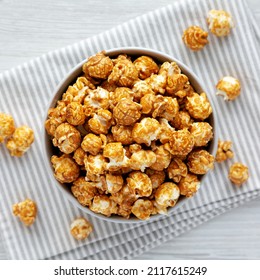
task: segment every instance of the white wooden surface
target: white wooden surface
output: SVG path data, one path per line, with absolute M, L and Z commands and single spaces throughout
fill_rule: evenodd
M 55 0 L 0 0 L 0 72 L 6 70 L 30 59 L 50 51 L 67 45 L 106 30 L 116 25 L 149 11 L 171 3 L 175 0 L 112 0 L 108 1 L 102 0 Z M 138 257 L 138 259 L 260 259 L 260 199 L 223 215 L 197 228 Z M 260 27 L 260 0 L 247 0 L 257 19 Z M 0 259 L 7 259 L 3 242 L 0 240 Z

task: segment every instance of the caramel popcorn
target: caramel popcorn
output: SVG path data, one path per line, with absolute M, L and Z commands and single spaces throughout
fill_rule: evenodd
M 191 152 L 188 156 L 187 160 L 187 164 L 190 172 L 195 173 L 193 174 L 198 174 L 203 175 L 201 174 L 206 174 L 209 170 L 214 168 L 214 157 L 209 153 L 205 150 L 199 149 L 201 150 L 195 150 Z
M 123 186 L 124 180 L 122 176 L 120 175 L 114 175 L 110 173 L 107 173 L 106 176 L 106 186 L 107 192 L 113 194 L 118 192 Z
M 55 155 L 51 157 L 51 162 L 53 166 L 54 170 L 54 175 L 57 180 L 62 183 L 71 183 L 77 179 L 79 177 L 80 169 L 79 167 L 70 155 L 63 154 L 63 155 L 59 157 Z
M 145 114 L 149 114 L 153 111 L 154 107 L 153 107 L 154 105 L 155 97 L 154 93 L 147 93 L 149 94 L 145 94 L 142 98 L 141 96 L 140 103 L 141 107 L 142 105 L 142 113 Z
M 232 149 L 231 151 L 232 146 L 232 142 L 230 141 L 224 141 L 218 140 L 218 146 L 217 153 L 215 159 L 217 162 L 221 162 L 227 160 L 229 158 L 233 158 L 234 155 Z
M 210 124 L 206 122 L 194 122 L 191 126 L 190 131 L 194 138 L 195 143 L 193 144 L 197 147 L 206 146 L 208 143 L 213 137 L 213 133 L 212 128 Z
M 35 221 L 37 213 L 37 206 L 35 202 L 28 198 L 23 201 L 13 205 L 12 209 L 14 215 L 19 217 L 19 218 L 24 224 L 24 225 L 28 226 L 32 225 Z
M 84 164 L 84 158 L 86 154 L 84 150 L 80 147 L 77 149 L 76 149 L 73 155 L 73 158 L 78 165 L 83 166 Z
M 104 156 L 100 154 L 96 154 L 98 155 L 91 155 L 85 156 L 84 161 L 85 167 L 87 174 L 88 177 L 90 175 L 88 174 L 99 175 L 104 174 L 107 167 L 107 163 Z
M 165 180 L 165 178 L 166 176 L 164 171 L 158 171 L 148 168 L 147 168 L 145 172 L 146 172 L 146 173 L 150 179 L 152 184 L 152 189 L 157 189 Z
M 85 115 L 83 106 L 80 103 L 76 102 L 71 102 L 71 103 L 67 105 L 66 110 L 66 118 L 67 122 L 74 126 L 80 125 L 84 123 L 85 121 L 86 116 Z
M 66 154 L 69 154 L 73 152 L 80 146 L 81 140 L 81 136 L 79 131 L 73 126 L 68 123 L 61 123 L 57 128 L 55 132 L 54 137 L 52 141 L 54 146 L 57 146 L 60 150 L 62 152 Z
M 167 119 L 169 121 L 173 120 L 179 110 L 179 105 L 176 98 L 168 97 L 164 97 L 160 95 L 158 95 L 154 97 L 153 108 L 152 117 L 154 118 L 159 117 Z
M 82 142 L 81 143 L 81 147 L 84 151 L 89 153 L 92 155 L 97 155 L 100 151 L 103 145 L 101 137 L 98 136 L 92 133 L 89 133 L 84 137 Z
M 172 95 L 177 92 L 184 89 L 185 86 L 188 82 L 188 77 L 186 75 L 182 74 L 177 74 L 173 75 L 168 75 L 167 77 L 167 81 L 166 90 L 168 94 Z
M 114 141 L 119 142 L 120 142 L 124 145 L 131 145 L 129 144 L 133 143 L 132 132 L 132 126 L 114 125 L 116 126 L 112 126 L 111 131 L 112 132 Z
M 154 208 L 153 204 L 150 200 L 138 199 L 134 204 L 132 207 L 132 212 L 138 219 L 145 220 L 149 219 L 149 218 L 152 213 L 154 209 L 152 208 Z
M 172 137 L 172 132 L 176 131 L 175 130 L 169 123 L 167 119 L 161 118 L 160 120 L 159 118 L 160 128 L 159 139 L 162 144 L 169 142 Z
M 179 111 L 171 122 L 170 122 L 173 127 L 179 130 L 181 130 L 187 128 L 189 129 L 193 121 L 191 118 L 191 117 L 188 112 L 184 111 Z
M 145 168 L 149 167 L 154 163 L 156 162 L 156 155 L 153 151 L 147 150 L 141 150 L 133 154 L 132 155 L 129 161 L 129 167 L 134 170 L 141 170 L 143 173 L 145 170 Z
M 111 59 L 107 56 L 105 56 L 104 52 L 100 52 L 100 53 L 90 57 L 87 62 L 83 65 L 83 72 L 94 78 L 103 79 L 107 79 L 113 69 L 113 63 Z
M 91 131 L 95 133 L 96 134 L 107 134 L 112 124 L 113 117 L 112 113 L 108 110 L 103 109 L 99 109 L 94 115 L 92 118 L 88 120 L 88 125 Z
M 238 186 L 242 185 L 245 181 L 246 182 L 249 177 L 248 167 L 241 163 L 237 162 L 231 166 L 229 170 L 229 174 L 228 176 L 231 182 Z
M 167 77 L 172 77 L 176 74 L 181 74 L 181 70 L 177 64 L 176 62 L 164 62 L 161 66 L 159 72 L 159 74 L 162 74 L 164 72 L 166 73 Z
M 118 207 L 116 203 L 109 197 L 105 195 L 98 195 L 100 196 L 95 196 L 93 200 L 92 204 L 89 209 L 96 213 L 100 213 L 108 217 L 109 217 L 113 214 L 116 214 L 118 209 Z
M 148 147 L 149 146 L 151 145 L 151 141 L 156 140 L 160 131 L 160 124 L 156 119 L 150 118 L 143 118 L 140 123 L 136 123 L 133 128 L 132 131 L 132 137 L 135 142 L 139 144 L 145 143 Z
M 10 115 L 3 113 L 0 112 L 0 143 L 4 142 L 5 139 L 9 137 L 14 133 L 15 129 L 15 125 L 13 117 Z
M 155 199 L 156 203 L 164 207 L 169 207 L 169 206 L 173 207 L 176 203 L 179 198 L 180 194 L 180 190 L 176 184 L 170 182 L 166 182 L 158 187 L 156 190 L 155 195 Z
M 225 76 L 220 80 L 219 81 L 216 86 L 217 90 L 218 90 L 216 94 L 224 97 L 224 101 L 225 100 L 231 101 L 235 99 L 240 95 L 241 87 L 239 80 L 233 77 L 229 76 Z
M 181 159 L 177 158 L 173 158 L 170 164 L 167 169 L 167 173 L 169 178 L 173 180 L 175 183 L 179 183 L 181 179 L 186 177 L 188 173 L 188 169 L 186 165 Z
M 187 97 L 186 106 L 187 111 L 188 111 L 191 116 L 192 117 L 198 120 L 204 120 L 209 117 L 209 116 L 212 112 L 212 108 L 209 102 L 205 93 L 197 94 L 199 93 L 193 93 L 191 96 Z
M 179 182 L 178 186 L 180 190 L 180 194 L 185 196 L 187 197 L 191 197 L 197 192 L 200 187 L 200 182 L 198 178 L 195 174 L 188 173 L 186 177 L 181 178 L 180 182 Z
M 126 87 L 118 87 L 114 90 L 115 91 L 110 93 L 110 108 L 113 109 L 117 105 L 119 101 L 125 98 L 128 99 L 133 100 L 134 94 L 134 92 L 130 89 Z
M 102 82 L 100 86 L 104 89 L 108 91 L 109 92 L 114 92 L 116 90 L 117 86 L 116 84 L 112 83 L 110 83 L 106 80 Z
M 136 101 L 140 101 L 141 98 L 148 94 L 152 94 L 153 95 L 155 94 L 151 87 L 146 81 L 140 80 L 136 82 L 132 88 L 132 90 L 134 93 L 134 100 Z
M 233 27 L 234 27 L 234 23 L 232 18 L 230 14 L 227 12 L 223 10 L 210 10 L 208 13 L 207 22 L 209 26 L 210 31 L 215 35 L 219 37 L 223 36 L 227 36 L 230 32 Z
M 82 240 L 87 238 L 93 230 L 92 225 L 84 218 L 77 218 L 71 223 L 70 228 L 70 232 L 73 237 L 77 240 Z
M 152 192 L 152 184 L 150 178 L 145 173 L 138 171 L 134 171 L 130 173 L 126 180 L 129 188 L 131 190 L 135 193 L 137 197 L 149 197 Z
M 163 94 L 165 93 L 167 81 L 167 75 L 164 71 L 163 73 L 156 75 L 158 74 L 153 74 L 148 78 L 145 80 L 147 83 L 152 88 L 153 92 Z
M 158 66 L 151 57 L 145 56 L 140 56 L 133 62 L 135 66 L 139 73 L 139 78 L 143 80 L 150 77 L 152 73 L 153 74 L 157 74 L 159 70 L 159 68 Z
M 161 171 L 167 168 L 169 165 L 171 161 L 171 156 L 170 152 L 165 149 L 163 145 L 160 146 L 155 149 L 157 150 L 154 150 L 155 156 L 156 154 L 156 159 L 155 163 L 154 163 L 149 167 L 152 169 L 159 171 Z
M 201 27 L 197 26 L 191 26 L 185 30 L 183 34 L 182 38 L 186 46 L 192 50 L 195 51 L 201 50 L 205 45 L 209 43 L 207 39 L 208 35 L 208 32 L 204 31 Z
M 87 182 L 84 177 L 79 177 L 78 179 L 74 181 L 72 186 L 71 189 L 71 190 L 73 194 L 77 199 L 81 205 L 86 206 L 87 206 L 91 205 L 93 198 L 98 194 L 97 183 L 91 182 Z
M 28 150 L 34 141 L 34 133 L 32 129 L 25 125 L 17 128 L 16 128 L 12 136 L 7 140 L 6 145 L 6 146 L 9 151 L 11 155 L 11 156 L 15 156 L 20 157 Z
M 141 105 L 135 102 L 134 102 L 130 99 L 122 99 L 122 100 L 118 102 L 113 111 L 113 115 L 117 123 L 117 124 L 122 125 L 127 125 L 125 126 L 132 125 L 141 117 L 141 112 L 142 107 Z

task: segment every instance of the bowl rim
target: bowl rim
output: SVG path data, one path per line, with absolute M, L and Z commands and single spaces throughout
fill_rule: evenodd
M 143 224 L 165 218 L 181 208 L 190 198 L 185 197 L 181 197 L 174 207 L 168 208 L 168 215 L 159 214 L 153 215 L 148 220 L 143 220 L 133 217 L 128 219 L 118 216 L 114 216 L 108 217 L 92 211 L 87 207 L 81 205 L 68 189 L 65 185 L 56 180 L 50 158 L 51 156 L 49 152 L 51 141 L 43 123 L 43 127 L 42 131 L 44 160 L 48 173 L 52 173 L 52 180 L 65 197 L 75 206 L 82 210 L 83 212 L 101 220 L 111 222 L 125 224 L 134 224 L 141 223 Z M 151 57 L 160 62 L 169 61 L 175 61 L 178 65 L 184 74 L 188 76 L 192 80 L 191 84 L 196 83 L 196 89 L 200 88 L 200 92 L 205 92 L 205 88 L 204 84 L 201 80 L 188 66 L 171 55 L 153 49 L 131 46 L 133 47 L 127 47 L 115 48 L 104 50 L 105 54 L 111 57 L 121 54 L 126 54 L 134 56 L 141 55 L 146 55 Z M 54 106 L 60 98 L 64 91 L 82 71 L 82 67 L 91 55 L 80 62 L 69 71 L 54 89 L 51 101 L 47 104 L 47 108 L 44 115 L 44 122 L 48 119 L 48 110 Z M 211 154 L 215 155 L 217 150 L 218 130 L 215 119 L 215 112 L 214 103 L 209 93 L 207 96 L 212 108 L 212 112 L 210 116 L 213 129 L 213 138 L 210 144 Z M 211 171 L 208 172 L 200 178 L 200 185 L 202 185 L 204 179 Z

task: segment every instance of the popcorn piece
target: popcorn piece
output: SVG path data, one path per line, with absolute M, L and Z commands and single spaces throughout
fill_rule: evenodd
M 112 127 L 111 132 L 112 132 L 114 141 L 119 142 L 120 142 L 124 145 L 129 145 L 133 143 L 132 134 L 132 127 L 130 126 L 117 125 Z
M 70 228 L 70 232 L 73 237 L 77 240 L 82 240 L 87 238 L 93 230 L 92 225 L 84 218 L 77 218 L 71 223 Z
M 186 75 L 182 74 L 176 74 L 172 75 L 168 75 L 167 77 L 167 81 L 166 90 L 168 94 L 172 95 L 177 92 L 184 89 L 185 86 L 188 82 L 188 77 Z
M 168 142 L 169 142 L 172 137 L 172 132 L 176 131 L 175 130 L 169 123 L 167 119 L 162 118 L 159 120 L 160 124 L 160 129 L 159 138 L 161 143 L 164 144 Z
M 165 180 L 165 172 L 163 171 L 158 171 L 148 168 L 146 169 L 146 173 L 149 177 L 151 181 L 152 185 L 152 189 L 157 189 Z
M 218 142 L 218 146 L 217 153 L 215 159 L 217 162 L 221 162 L 227 160 L 229 158 L 233 158 L 234 155 L 232 149 L 231 151 L 232 146 L 232 142 L 230 141 L 223 141 L 219 140 Z
M 102 82 L 100 86 L 104 89 L 108 91 L 109 92 L 113 92 L 115 91 L 117 87 L 114 83 L 110 83 L 106 80 Z
M 85 156 L 84 161 L 85 167 L 87 174 L 88 177 L 89 175 L 90 174 L 96 175 L 100 175 L 104 174 L 107 167 L 107 163 L 103 155 L 99 154 L 97 155 L 91 155 Z
M 136 153 L 137 152 L 141 150 L 142 148 L 142 146 L 138 144 L 131 144 L 133 145 L 129 145 L 129 150 L 130 154 Z
M 186 165 L 182 160 L 177 158 L 173 158 L 167 170 L 168 177 L 174 181 L 175 183 L 179 183 L 182 178 L 186 177 L 188 173 L 188 169 Z
M 171 161 L 171 156 L 170 152 L 165 149 L 163 145 L 158 147 L 154 151 L 156 155 L 156 159 L 155 163 L 154 163 L 149 167 L 152 169 L 159 171 L 161 171 L 167 168 L 169 165 Z
M 185 156 L 190 153 L 194 146 L 194 138 L 191 134 L 187 129 L 185 129 L 181 130 L 172 132 L 169 142 L 164 145 L 165 149 L 169 151 L 173 156 Z
M 12 136 L 7 140 L 6 145 L 6 146 L 9 151 L 11 155 L 11 156 L 15 156 L 20 157 L 28 150 L 34 141 L 34 133 L 32 129 L 27 126 L 23 126 L 16 128 Z
M 229 172 L 229 178 L 231 182 L 238 186 L 242 185 L 249 177 L 248 167 L 242 164 L 243 163 L 236 162 L 230 167 Z
M 155 94 L 151 87 L 146 81 L 140 80 L 136 82 L 133 87 L 132 90 L 134 93 L 134 100 L 136 101 L 140 101 L 140 99 L 144 96 L 148 94 L 152 94 L 153 95 Z
M 136 123 L 133 128 L 132 133 L 132 137 L 135 142 L 139 144 L 145 143 L 148 147 L 149 146 L 151 145 L 151 141 L 156 140 L 160 131 L 160 125 L 158 121 L 152 118 L 143 118 L 140 123 Z
M 193 174 L 189 173 L 188 172 L 187 176 L 182 178 L 179 183 L 178 186 L 180 190 L 180 194 L 185 196 L 187 197 L 191 197 L 197 192 L 200 187 L 200 182 L 197 176 Z
M 195 142 L 195 144 L 194 145 L 198 147 L 205 146 L 207 145 L 209 141 L 213 138 L 213 133 L 212 128 L 210 124 L 206 122 L 194 122 L 191 126 L 191 127 L 190 131 L 194 138 Z
M 114 66 L 111 74 L 109 75 L 108 80 L 109 83 L 114 83 L 118 85 L 118 86 L 127 87 L 131 87 L 134 83 L 134 82 L 138 80 L 138 71 L 135 66 L 129 59 L 121 57 L 120 59 L 117 59 L 115 66 Z
M 145 220 L 149 219 L 150 215 L 152 214 L 153 210 L 154 207 L 152 202 L 150 200 L 138 199 L 134 204 L 131 211 L 138 219 Z
M 135 66 L 139 73 L 139 78 L 143 80 L 151 76 L 151 74 L 157 74 L 159 70 L 159 68 L 158 66 L 152 58 L 147 56 L 140 56 L 133 62 Z
M 137 197 L 147 197 L 151 195 L 152 191 L 152 183 L 150 179 L 146 174 L 139 171 L 135 171 L 131 172 L 126 180 L 127 180 L 127 185 L 128 185 L 130 190 L 134 191 Z
M 55 155 L 51 157 L 51 162 L 53 166 L 54 170 L 54 175 L 57 180 L 62 183 L 71 183 L 76 180 L 79 176 L 80 170 L 79 166 L 76 163 L 72 158 L 71 156 L 64 154 L 63 155 L 59 157 Z
M 118 102 L 113 111 L 113 115 L 118 125 L 131 125 L 135 123 L 141 116 L 141 112 L 142 106 L 139 104 L 134 102 L 130 99 L 122 99 L 122 100 Z
M 159 72 L 159 74 L 162 74 L 164 71 L 167 75 L 167 77 L 170 76 L 174 76 L 176 74 L 181 74 L 181 70 L 176 62 L 164 62 L 161 66 Z
M 24 224 L 24 225 L 28 226 L 32 225 L 35 221 L 37 214 L 37 206 L 35 202 L 28 198 L 27 199 L 23 201 L 13 205 L 12 209 L 14 215 L 19 217 L 19 218 Z
M 225 76 L 217 83 L 216 87 L 218 91 L 217 91 L 216 95 L 219 95 L 224 96 L 224 100 L 226 100 L 231 101 L 235 99 L 240 95 L 241 87 L 239 80 L 233 77 L 229 76 Z
M 209 26 L 210 31 L 215 35 L 219 37 L 223 36 L 227 36 L 230 32 L 233 27 L 234 27 L 234 23 L 232 18 L 230 14 L 227 12 L 223 10 L 210 10 L 208 13 L 207 22 Z
M 66 154 L 69 154 L 73 152 L 80 146 L 81 140 L 81 136 L 79 131 L 73 126 L 68 123 L 61 123 L 57 128 L 55 132 L 54 137 L 52 141 L 54 146 L 57 146 L 60 150 L 62 152 Z
M 185 30 L 183 34 L 182 38 L 186 46 L 192 50 L 195 51 L 201 50 L 205 45 L 209 43 L 207 39 L 208 35 L 208 33 L 198 26 L 191 26 Z
M 156 203 L 164 207 L 169 207 L 169 206 L 173 207 L 176 203 L 179 198 L 180 194 L 180 190 L 176 184 L 168 182 L 166 182 L 158 187 L 156 190 L 155 195 L 155 199 Z
M 97 155 L 100 151 L 102 147 L 102 141 L 100 137 L 95 135 L 96 134 L 90 133 L 84 137 L 82 143 L 81 141 L 81 146 L 84 151 L 90 153 L 92 155 Z
M 84 177 L 80 177 L 75 181 L 74 181 L 72 186 L 71 189 L 71 190 L 73 194 L 77 199 L 81 205 L 86 206 L 90 206 L 93 199 L 98 192 L 97 185 L 97 183 L 91 182 L 87 182 Z
M 171 120 L 175 117 L 179 110 L 179 105 L 176 98 L 168 97 L 164 97 L 160 95 L 156 95 L 154 99 L 153 110 L 152 116 L 153 118 L 160 117 L 164 118 L 170 121 Z
M 100 213 L 108 217 L 109 217 L 113 214 L 116 214 L 118 209 L 118 207 L 117 205 L 112 199 L 105 195 L 101 195 L 99 196 L 95 196 L 92 204 L 89 209 L 96 213 Z
M 153 107 L 154 105 L 155 97 L 154 93 L 149 93 L 145 95 L 140 99 L 140 104 L 142 107 L 142 113 L 145 114 L 149 114 L 153 111 L 154 107 Z
M 0 143 L 4 142 L 4 140 L 8 137 L 9 137 L 14 133 L 15 129 L 15 125 L 13 117 L 10 115 L 3 113 L 0 112 Z
M 123 186 L 124 181 L 122 176 L 120 175 L 114 175 L 110 173 L 107 173 L 106 176 L 106 184 L 107 192 L 113 194 L 113 193 L 117 193 Z
M 189 112 L 190 116 L 198 120 L 203 120 L 207 118 L 212 112 L 212 108 L 209 102 L 205 93 L 197 94 L 198 93 L 194 93 L 189 97 L 187 97 L 186 106 L 187 111 Z
M 134 94 L 132 90 L 126 87 L 118 87 L 113 91 L 115 92 L 110 92 L 110 108 L 113 109 L 118 103 L 118 102 L 124 98 L 128 99 L 133 100 L 133 98 Z
M 199 149 L 201 150 L 196 150 L 191 152 L 188 156 L 187 160 L 187 164 L 190 172 L 195 173 L 193 174 L 198 174 L 203 175 L 201 174 L 206 174 L 209 170 L 214 168 L 214 157 L 209 153 L 205 150 Z
M 94 78 L 101 79 L 107 79 L 108 77 L 111 73 L 113 69 L 113 63 L 111 59 L 107 56 L 105 56 L 105 52 L 101 52 L 96 54 L 95 55 L 90 57 L 87 62 L 83 65 L 83 72 L 90 76 Z
M 83 107 L 80 103 L 76 102 L 71 102 L 71 103 L 67 105 L 66 110 L 66 119 L 68 123 L 75 126 L 83 124 L 85 121 L 86 116 L 85 115 Z
M 129 161 L 129 167 L 134 170 L 141 170 L 143 173 L 145 169 L 145 168 L 150 167 L 156 160 L 156 155 L 153 151 L 145 150 L 141 150 L 133 154 L 132 155 Z
M 99 109 L 94 115 L 88 122 L 88 125 L 92 132 L 93 132 L 96 134 L 107 134 L 112 124 L 113 117 L 111 112 L 109 110 Z
M 192 121 L 191 117 L 188 112 L 184 111 L 179 111 L 171 122 L 170 122 L 173 127 L 179 130 L 180 130 L 191 127 Z
M 163 94 L 165 93 L 167 81 L 167 73 L 165 72 L 160 73 L 162 74 L 156 75 L 158 74 L 153 74 L 148 78 L 145 80 L 148 85 L 152 88 L 153 92 Z
M 73 158 L 78 165 L 83 166 L 84 164 L 84 158 L 86 154 L 84 150 L 80 147 L 77 149 L 76 149 L 73 155 Z

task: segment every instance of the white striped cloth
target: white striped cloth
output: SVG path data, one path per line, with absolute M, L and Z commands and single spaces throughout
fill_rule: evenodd
M 0 74 L 0 111 L 12 114 L 17 125 L 27 124 L 34 129 L 36 140 L 31 149 L 21 158 L 11 158 L 4 146 L 0 145 L 0 224 L 3 241 L 11 259 L 74 259 L 78 258 L 97 259 L 127 259 L 132 258 L 159 244 L 177 236 L 222 213 L 260 196 L 260 176 L 257 164 L 260 156 L 260 137 L 258 121 L 260 117 L 258 73 L 260 73 L 260 57 L 257 51 L 260 37 L 252 15 L 243 0 L 222 1 L 218 0 L 187 0 L 177 2 L 171 5 L 139 17 L 113 29 L 73 45 L 47 54 L 15 68 Z M 151 48 L 173 55 L 193 69 L 206 85 L 207 94 L 211 95 L 216 109 L 220 138 L 233 140 L 234 145 L 235 159 L 216 165 L 213 172 L 207 176 L 200 191 L 181 208 L 171 215 L 157 221 L 134 225 L 125 225 L 106 222 L 87 216 L 65 199 L 57 188 L 54 179 L 48 174 L 43 161 L 42 148 L 42 132 L 45 113 L 53 91 L 59 82 L 77 63 L 100 50 L 129 46 L 135 46 Z M 201 51 L 194 53 L 185 47 L 181 39 L 183 30 L 192 25 L 198 25 L 207 30 L 205 18 L 209 9 L 223 9 L 229 11 L 235 19 L 236 27 L 227 38 L 219 38 L 209 35 L 210 44 Z M 37 202 L 39 211 L 36 223 L 27 229 L 12 214 L 11 208 L 12 204 L 22 200 L 29 196 Z M 215 96 L 215 83 L 224 75 L 236 76 L 242 83 L 242 94 L 237 100 L 227 103 L 220 97 Z M 69 224 L 77 216 L 85 216 L 94 226 L 94 232 L 87 241 L 78 242 L 69 234 Z M 235 161 L 240 161 L 249 166 L 250 178 L 240 189 L 230 183 L 227 176 L 229 166 Z

